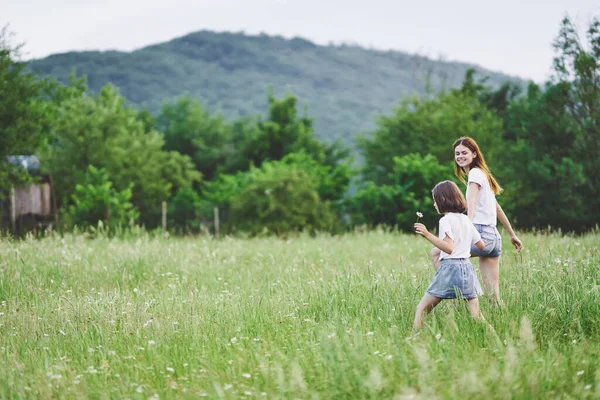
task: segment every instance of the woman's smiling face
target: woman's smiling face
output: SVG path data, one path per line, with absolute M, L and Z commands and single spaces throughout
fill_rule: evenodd
M 478 155 L 465 146 L 460 143 L 455 149 L 455 161 L 460 168 L 469 167 L 473 161 Z

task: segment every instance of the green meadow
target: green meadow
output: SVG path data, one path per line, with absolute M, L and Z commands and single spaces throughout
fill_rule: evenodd
M 242 238 L 180 237 L 139 232 L 124 234 L 119 238 L 52 235 L 44 239 L 0 240 L 0 398 L 108 399 L 233 398 L 297 399 L 578 398 L 600 397 L 600 231 L 579 236 L 533 233 L 520 233 L 526 249 L 517 255 L 505 236 L 501 272 L 501 289 L 505 307 L 499 308 L 483 297 L 480 305 L 488 324 L 471 320 L 461 301 L 444 302 L 427 317 L 425 328 L 415 336 L 412 331 L 413 312 L 434 273 L 428 258 L 429 243 L 415 235 L 376 231 L 333 236 L 246 239 Z

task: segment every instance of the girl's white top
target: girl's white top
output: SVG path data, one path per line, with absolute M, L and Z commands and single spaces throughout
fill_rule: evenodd
M 469 198 L 470 187 L 470 183 L 474 182 L 478 184 L 480 188 L 477 196 L 474 216 L 472 222 L 475 224 L 479 224 L 493 226 L 495 227 L 497 222 L 497 217 L 495 193 L 493 191 L 490 186 L 486 173 L 478 168 L 474 168 L 469 171 L 466 195 L 467 199 Z
M 444 251 L 441 251 L 440 260 L 445 259 L 450 259 L 469 258 L 471 254 L 471 245 L 482 239 L 481 236 L 467 216 L 463 214 L 455 213 L 448 213 L 439 220 L 439 237 L 443 240 L 447 236 L 453 240 L 453 249 L 452 254 L 445 253 Z

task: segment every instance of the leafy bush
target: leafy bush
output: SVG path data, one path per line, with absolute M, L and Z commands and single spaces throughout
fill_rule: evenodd
M 190 187 L 183 187 L 178 190 L 174 197 L 170 200 L 168 208 L 169 223 L 168 227 L 175 227 L 177 230 L 184 231 L 196 230 L 200 228 L 201 223 L 200 216 L 200 206 L 201 202 L 200 197 L 196 191 Z
M 327 202 L 323 202 L 319 196 L 317 184 L 311 176 L 294 165 L 287 164 L 275 163 L 264 163 L 262 167 L 251 171 L 252 176 L 245 187 L 231 199 L 231 208 L 229 220 L 230 229 L 256 234 L 267 232 L 278 234 L 282 234 L 293 231 L 304 231 L 329 230 L 334 222 L 334 215 Z
M 105 226 L 113 228 L 129 224 L 139 216 L 138 212 L 131 203 L 133 184 L 121 191 L 117 191 L 110 180 L 108 175 L 104 169 L 99 169 L 90 165 L 86 172 L 84 185 L 76 185 L 75 192 L 72 196 L 73 204 L 69 207 L 65 217 L 66 224 L 71 226 L 76 225 L 82 227 L 88 227 L 97 225 L 100 220 Z

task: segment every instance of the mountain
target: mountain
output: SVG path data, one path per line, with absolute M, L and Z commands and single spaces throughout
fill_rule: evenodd
M 380 51 L 352 45 L 336 45 L 320 46 L 301 38 L 286 39 L 279 36 L 258 35 L 251 36 L 240 33 L 220 33 L 200 31 L 163 43 L 149 46 L 132 52 L 104 51 L 70 52 L 32 61 L 29 66 L 39 74 L 55 76 L 60 82 L 67 82 L 69 74 L 75 69 L 77 75 L 86 75 L 90 91 L 97 91 L 107 83 L 115 84 L 130 103 L 148 108 L 153 113 L 159 112 L 161 105 L 185 93 L 197 99 L 213 111 L 218 110 L 228 117 L 264 113 L 267 108 L 267 90 L 271 85 L 276 96 L 288 91 L 298 96 L 300 107 L 308 106 L 308 115 L 314 118 L 317 137 L 324 139 L 341 138 L 349 144 L 354 134 L 367 132 L 373 129 L 376 115 L 388 112 L 403 96 L 459 86 L 467 69 L 475 67 L 480 76 L 488 76 L 490 85 L 495 87 L 508 80 L 520 82 L 519 79 L 464 63 L 439 61 L 398 51 Z

